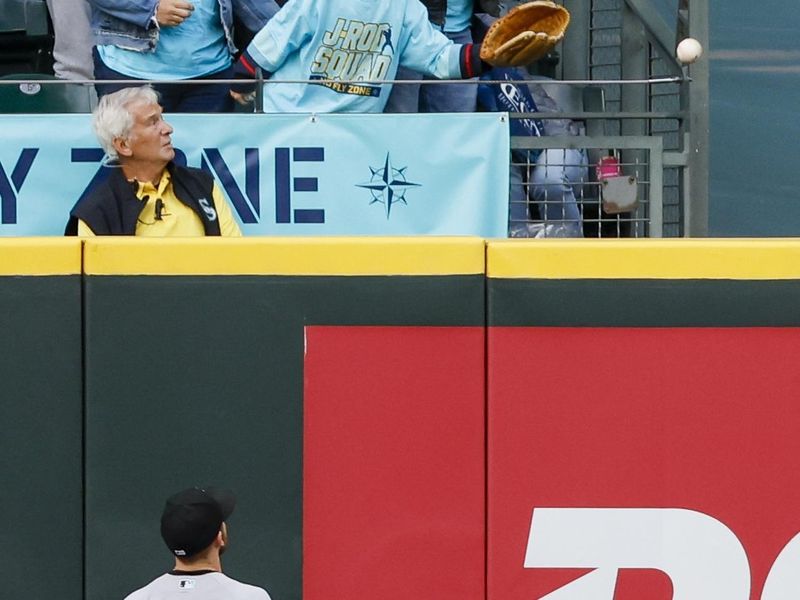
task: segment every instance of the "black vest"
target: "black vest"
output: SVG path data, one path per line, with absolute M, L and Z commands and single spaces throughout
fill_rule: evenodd
M 120 168 L 112 168 L 109 177 L 75 205 L 70 213 L 70 217 L 65 230 L 65 235 L 77 235 L 78 220 L 84 221 L 96 235 L 134 235 L 138 218 L 145 205 L 136 195 L 136 185 L 126 180 Z M 170 162 L 167 167 L 171 177 L 171 183 L 175 196 L 199 216 L 207 236 L 220 236 L 219 220 L 213 198 L 214 181 L 212 176 L 203 170 L 187 167 L 182 167 Z

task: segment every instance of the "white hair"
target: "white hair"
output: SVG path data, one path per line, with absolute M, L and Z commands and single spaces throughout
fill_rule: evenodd
M 129 109 L 131 105 L 141 103 L 158 104 L 159 100 L 157 92 L 149 85 L 138 87 L 124 88 L 116 92 L 103 96 L 93 112 L 93 128 L 100 144 L 109 159 L 116 160 L 118 155 L 113 143 L 116 138 L 127 139 L 134 122 L 133 117 Z

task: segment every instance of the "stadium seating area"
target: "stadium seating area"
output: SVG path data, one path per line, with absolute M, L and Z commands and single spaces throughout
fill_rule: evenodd
M 588 167 L 577 187 L 575 198 L 582 218 L 581 231 L 585 237 L 675 237 L 683 234 L 684 204 L 687 187 L 684 170 L 687 162 L 684 114 L 676 109 L 685 97 L 679 85 L 667 82 L 636 90 L 639 110 L 644 112 L 657 101 L 667 109 L 635 121 L 619 115 L 634 96 L 617 83 L 605 85 L 556 85 L 548 90 L 572 119 L 579 123 L 584 135 L 574 147 L 586 152 Z M 53 82 L 53 28 L 45 0 L 0 0 L 0 114 L 90 112 L 96 101 L 92 86 Z M 621 77 L 624 54 L 618 57 L 608 54 L 621 43 L 623 27 L 619 7 L 603 0 L 592 0 L 580 18 L 573 3 L 564 1 L 576 14 L 575 30 L 580 27 L 578 19 L 608 20 L 601 40 L 587 25 L 586 39 L 580 40 L 583 32 L 565 40 L 562 54 L 567 65 L 555 63 L 540 66 L 539 72 L 555 78 L 603 78 L 611 82 Z M 521 162 L 518 156 L 512 160 L 512 167 L 528 174 L 520 183 L 512 178 L 510 200 L 513 206 L 515 196 L 525 198 L 530 226 L 524 237 L 538 237 L 551 218 L 558 219 L 546 213 L 547 200 L 533 200 L 531 173 L 537 166 L 528 159 Z M 613 203 L 603 202 L 603 182 L 595 175 L 601 160 L 613 154 L 622 174 L 635 189 L 636 201 L 628 210 L 614 210 Z M 664 44 L 655 43 L 649 39 L 651 57 L 650 70 L 641 76 L 669 75 L 669 57 L 664 54 Z M 534 150 L 551 147 L 548 138 L 532 140 L 512 135 L 512 148 Z M 587 43 L 593 50 L 587 65 L 578 65 L 569 44 L 580 46 Z M 567 158 L 562 158 L 562 164 L 548 162 L 548 167 L 567 168 Z M 27 82 L 16 85 L 2 83 L 12 80 Z M 511 115 L 512 119 L 526 117 L 521 113 Z
M 0 75 L 7 75 L 17 73 L 52 73 L 52 57 L 53 35 L 45 0 L 0 0 Z

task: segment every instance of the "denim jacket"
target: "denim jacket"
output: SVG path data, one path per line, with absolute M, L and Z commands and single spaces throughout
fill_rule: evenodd
M 158 0 L 89 0 L 92 10 L 92 27 L 96 45 L 114 45 L 124 49 L 142 52 L 153 52 L 157 46 L 160 28 L 155 17 Z M 237 51 L 233 41 L 233 22 L 234 12 L 243 25 L 253 32 L 259 31 L 267 21 L 279 9 L 273 0 L 218 0 L 222 23 L 229 49 L 233 53 Z

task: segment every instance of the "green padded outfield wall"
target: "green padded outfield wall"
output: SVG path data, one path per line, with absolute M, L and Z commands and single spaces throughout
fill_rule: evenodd
M 276 600 L 323 598 L 326 580 L 339 582 L 339 590 L 353 590 L 360 582 L 381 586 L 381 563 L 391 572 L 404 563 L 404 543 L 423 544 L 433 533 L 408 527 L 416 513 L 405 514 L 408 504 L 340 488 L 329 511 L 323 501 L 341 473 L 342 483 L 367 478 L 428 499 L 417 511 L 440 528 L 439 511 L 465 515 L 433 537 L 456 542 L 454 552 L 427 557 L 424 576 L 398 572 L 387 579 L 401 598 L 411 583 L 458 576 L 459 568 L 470 570 L 459 589 L 436 594 L 441 598 L 483 598 L 484 522 L 483 404 L 485 245 L 481 239 L 461 239 L 317 240 L 86 240 L 84 248 L 86 376 L 86 599 L 119 598 L 171 568 L 171 558 L 158 534 L 158 518 L 167 494 L 197 483 L 227 486 L 237 491 L 239 506 L 230 521 L 231 548 L 224 558 L 226 574 L 267 588 Z M 333 523 L 352 523 L 350 546 L 379 537 L 378 531 L 397 514 L 391 534 L 373 555 L 335 556 L 337 531 L 323 528 Z M 305 440 L 306 450 L 331 469 L 304 467 L 304 384 L 314 399 L 315 443 Z M 320 490 L 319 501 L 304 514 L 304 484 Z M 387 419 L 375 430 L 358 409 L 359 403 Z M 319 359 L 309 362 L 315 378 L 304 383 L 305 343 Z M 395 444 L 394 463 L 379 465 L 383 444 Z M 427 433 L 419 438 L 398 433 L 394 421 Z M 375 513 L 375 521 L 359 521 L 360 510 L 346 514 L 355 505 Z M 439 431 L 449 431 L 454 441 L 438 452 Z M 457 569 L 430 568 L 438 560 L 461 561 Z M 463 458 L 451 486 L 447 465 Z M 403 389 L 415 390 L 407 411 L 402 408 Z M 360 330 L 351 346 L 339 328 Z M 363 433 L 381 447 L 357 446 Z M 323 526 L 303 532 L 304 517 Z M 302 570 L 309 559 L 319 568 L 311 576 Z M 449 360 L 448 339 L 455 348 L 459 361 Z M 348 381 L 354 381 L 358 396 L 348 395 Z M 325 371 L 336 358 L 343 368 Z M 473 384 L 459 388 L 471 373 Z M 419 448 L 430 449 L 428 461 Z M 342 402 L 342 412 L 330 402 Z
M 82 497 L 81 310 L 81 248 L 79 240 L 0 239 L 0 405 L 3 411 L 0 426 L 0 544 L 7 549 L 1 597 L 10 599 L 48 600 L 54 598 L 81 600 L 83 590 L 82 551 L 83 508 Z
M 505 241 L 413 239 L 173 240 L 98 239 L 76 240 L 4 240 L 0 242 L 0 327 L 2 395 L 2 542 L 11 549 L 3 598 L 120 598 L 172 566 L 159 536 L 157 522 L 166 494 L 191 484 L 229 485 L 239 496 L 224 570 L 234 577 L 266 587 L 275 598 L 417 598 L 484 600 L 541 597 L 564 585 L 612 585 L 624 597 L 671 597 L 670 577 L 703 598 L 761 597 L 762 590 L 791 592 L 799 533 L 800 414 L 796 402 L 800 381 L 800 243 L 792 240 L 710 241 Z M 704 550 L 681 573 L 644 557 L 682 557 L 705 546 L 708 529 L 726 532 L 715 542 L 744 558 L 733 565 Z M 605 570 L 559 548 L 591 548 L 601 556 Z M 685 528 L 664 547 L 662 532 L 675 530 L 675 515 L 704 526 Z M 614 529 L 588 540 L 577 518 L 597 531 L 608 517 Z M 607 576 L 584 582 L 586 570 Z

